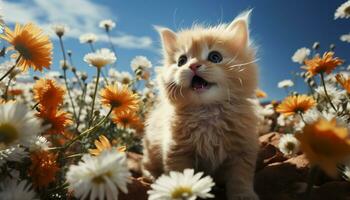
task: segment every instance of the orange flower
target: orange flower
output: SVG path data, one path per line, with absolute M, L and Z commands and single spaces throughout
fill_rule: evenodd
M 44 125 L 48 125 L 49 127 L 49 129 L 44 133 L 51 134 L 62 134 L 67 126 L 71 124 L 71 120 L 68 113 L 63 111 L 50 111 L 42 110 L 36 115 L 40 118 L 43 119 L 44 123 Z
M 266 98 L 267 96 L 267 95 L 264 91 L 260 89 L 256 89 L 255 94 L 256 92 L 256 97 L 259 98 Z
M 138 98 L 137 94 L 133 94 L 127 87 L 128 86 L 123 86 L 116 84 L 112 85 L 110 85 L 105 87 L 100 93 L 101 99 L 102 97 L 101 103 L 106 106 L 113 107 L 115 113 L 123 112 L 132 111 L 136 110 L 138 107 Z
M 34 186 L 39 188 L 48 186 L 48 184 L 54 181 L 55 181 L 56 174 L 59 170 L 59 167 L 57 161 L 57 154 L 54 154 L 48 151 L 35 151 L 30 155 L 31 159 L 31 165 L 29 169 L 29 175 L 31 176 Z
M 115 113 L 115 115 L 112 119 L 113 122 L 118 125 L 122 127 L 122 128 L 126 128 L 135 126 L 140 123 L 138 122 L 140 121 L 138 116 L 133 112 L 131 111 L 129 111 L 125 112 Z
M 338 66 L 344 63 L 342 62 L 345 62 L 337 57 L 333 58 L 334 52 L 325 52 L 322 58 L 318 55 L 313 58 L 314 59 L 309 60 L 305 60 L 305 66 L 301 67 L 304 69 L 308 71 L 308 76 L 311 77 L 319 73 L 325 73 L 329 74 Z
M 322 118 L 312 124 L 307 124 L 303 129 L 303 133 L 296 134 L 296 138 L 300 141 L 301 148 L 312 165 L 313 164 L 320 166 L 328 175 L 335 177 L 337 174 L 337 164 L 338 164 L 348 158 L 350 154 L 350 140 L 347 128 L 345 127 L 338 126 L 335 119 L 328 121 Z
M 19 89 L 12 89 L 8 91 L 8 94 L 11 96 L 17 96 L 23 94 L 23 90 Z
M 346 78 L 342 75 L 341 74 L 337 74 L 336 77 L 337 82 L 348 92 L 346 93 L 350 93 L 350 78 Z
M 316 101 L 311 97 L 306 95 L 300 95 L 296 96 L 289 96 L 285 98 L 281 104 L 277 106 L 276 111 L 285 115 L 285 116 L 289 116 L 300 112 L 304 113 L 306 111 L 316 105 Z
M 44 67 L 49 69 L 52 61 L 52 50 L 53 46 L 48 36 L 43 34 L 43 31 L 38 27 L 32 23 L 28 23 L 22 27 L 20 24 L 16 24 L 14 31 L 11 31 L 7 26 L 5 29 L 4 34 L 0 35 L 0 38 L 5 40 L 14 46 L 11 49 L 15 49 L 18 53 L 20 57 L 18 64 L 23 70 L 27 70 L 28 68 L 32 66 L 34 70 L 42 71 Z
M 100 135 L 98 140 L 97 138 L 94 143 L 96 147 L 96 149 L 90 149 L 88 150 L 90 154 L 97 156 L 98 155 L 103 151 L 112 149 L 112 146 L 108 139 L 103 135 Z M 120 152 L 125 152 L 126 148 L 125 146 L 121 146 L 116 148 L 116 150 Z
M 41 109 L 50 110 L 56 110 L 60 104 L 62 104 L 64 99 L 65 89 L 62 87 L 57 85 L 55 81 L 53 80 L 45 79 L 41 79 L 37 81 L 36 82 L 33 88 L 34 98 L 40 105 Z

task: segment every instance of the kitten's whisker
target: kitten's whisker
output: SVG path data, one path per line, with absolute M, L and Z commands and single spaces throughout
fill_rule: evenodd
M 256 62 L 260 60 L 258 59 L 257 59 L 244 63 L 236 64 L 228 67 L 231 67 L 229 68 L 240 67 L 245 66 Z
M 243 87 L 243 82 L 241 77 L 238 77 L 238 79 L 240 83 L 241 87 Z
M 184 95 L 182 93 L 182 86 L 180 86 L 180 94 L 184 99 Z

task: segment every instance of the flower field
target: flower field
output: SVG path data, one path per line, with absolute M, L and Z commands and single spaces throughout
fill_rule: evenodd
M 119 70 L 116 66 L 118 54 L 111 39 L 105 48 L 96 48 L 97 39 L 96 35 L 89 33 L 80 36 L 80 44 L 89 46 L 90 52 L 81 58 L 75 57 L 65 46 L 66 35 L 69 30 L 65 24 L 55 24 L 51 27 L 60 44 L 54 47 L 51 39 L 39 26 L 33 23 L 20 24 L 10 26 L 0 18 L 1 28 L 0 40 L 4 47 L 0 53 L 0 199 L 8 200 L 17 199 L 113 199 L 188 200 L 214 198 L 223 200 L 223 189 L 216 184 L 213 178 L 201 172 L 196 172 L 192 169 L 164 174 L 156 180 L 151 180 L 141 175 L 142 140 L 147 115 L 157 101 L 157 85 L 152 64 L 147 57 L 135 55 L 130 64 L 133 74 Z M 261 199 L 330 199 L 328 195 L 333 195 L 334 199 L 348 199 L 350 195 L 350 70 L 346 61 L 337 55 L 337 48 L 333 45 L 326 51 L 320 51 L 320 43 L 315 42 L 313 46 L 298 49 L 290 58 L 301 67 L 290 79 L 280 81 L 276 87 L 286 91 L 286 98 L 279 100 L 265 101 L 270 92 L 257 89 L 255 102 L 259 116 L 259 133 L 261 146 L 257 163 L 256 190 Z M 350 18 L 350 1 L 347 1 L 335 11 L 335 19 Z M 108 19 L 100 22 L 99 27 L 110 38 L 112 29 L 116 28 L 115 21 Z M 60 50 L 60 74 L 51 70 L 53 63 L 53 48 Z M 75 59 L 81 59 L 94 70 L 94 74 L 88 74 L 73 64 Z M 300 94 L 294 86 L 296 79 L 303 80 L 308 91 Z M 350 35 L 343 35 L 340 39 L 345 42 L 350 42 Z M 266 185 L 266 181 L 271 181 L 270 187 Z

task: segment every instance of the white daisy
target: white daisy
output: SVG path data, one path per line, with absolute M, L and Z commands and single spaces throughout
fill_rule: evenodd
M 278 83 L 278 88 L 284 88 L 293 87 L 294 85 L 293 81 L 288 79 L 287 80 L 283 80 Z
M 66 25 L 62 24 L 54 24 L 52 25 L 51 26 L 52 30 L 55 32 L 58 37 L 62 37 L 69 29 Z
M 117 79 L 120 75 L 120 72 L 114 69 L 115 68 L 110 68 L 108 72 L 108 76 L 113 79 Z
M 108 19 L 100 21 L 99 26 L 99 27 L 107 30 L 108 31 L 113 29 L 116 25 L 116 23 L 110 19 Z
M 120 83 L 125 84 L 130 84 L 132 80 L 132 75 L 128 72 L 121 72 L 117 77 L 117 79 Z
M 342 35 L 341 35 L 340 39 L 341 41 L 350 43 L 350 33 Z
M 45 137 L 41 136 L 37 136 L 31 143 L 30 148 L 29 146 L 30 151 L 45 150 L 47 150 L 51 144 Z
M 34 200 L 36 195 L 32 188 L 31 184 L 27 183 L 26 179 L 20 182 L 19 182 L 15 179 L 10 179 L 12 180 L 7 180 L 3 182 L 4 183 L 0 185 L 0 195 L 1 199 L 8 200 Z
M 84 34 L 79 37 L 80 43 L 93 43 L 97 41 L 98 39 L 97 35 L 96 35 L 92 33 L 88 33 Z
M 305 47 L 298 49 L 294 54 L 292 57 L 292 61 L 300 64 L 303 64 L 304 60 L 309 56 L 311 51 L 309 51 L 311 50 Z
M 278 146 L 280 151 L 285 155 L 290 156 L 294 155 L 299 152 L 300 145 L 298 140 L 297 140 L 293 134 L 284 134 L 280 139 L 279 145 Z
M 330 84 L 326 84 L 327 93 L 330 99 L 331 99 L 333 104 L 338 105 L 340 102 L 341 104 L 342 99 L 346 93 L 346 91 L 337 89 L 334 85 Z M 315 89 L 316 92 L 319 96 L 319 102 L 328 104 L 328 100 L 324 89 L 323 86 L 320 86 Z
M 82 199 L 86 199 L 90 194 L 90 199 L 105 199 L 110 200 L 118 198 L 118 191 L 117 186 L 122 192 L 126 193 L 128 192 L 127 188 L 127 184 L 131 175 L 127 167 L 126 154 L 115 151 L 104 151 L 98 156 L 92 156 L 88 154 L 84 155 L 81 161 L 76 165 L 71 165 L 66 175 L 67 181 L 69 184 L 69 189 L 74 192 L 75 197 Z
M 347 1 L 338 7 L 334 15 L 334 19 L 343 18 L 350 18 L 350 0 Z
M 24 148 L 17 146 L 11 146 L 13 147 L 9 147 L 6 149 L 0 149 L 0 167 L 3 166 L 6 162 L 10 161 L 11 162 L 21 162 L 24 158 L 28 157 L 28 153 Z
M 24 104 L 16 103 L 7 103 L 5 104 L 0 104 L 0 145 L 9 146 L 20 144 L 26 146 L 30 145 L 30 143 L 41 131 L 42 133 L 41 121 L 36 117 L 32 111 L 27 109 L 27 108 Z
M 320 43 L 318 42 L 314 42 L 314 44 L 312 46 L 313 49 L 315 50 L 319 49 L 320 45 Z
M 84 56 L 84 61 L 91 65 L 89 66 L 94 66 L 100 68 L 105 66 L 109 64 L 111 64 L 115 62 L 117 58 L 116 58 L 115 54 L 108 49 L 106 48 L 102 48 L 93 53 L 89 53 Z
M 133 71 L 135 71 L 139 69 L 143 70 L 146 69 L 150 68 L 152 67 L 152 63 L 146 58 L 148 57 L 142 56 L 137 56 L 133 59 L 132 59 L 131 63 L 131 67 Z
M 211 189 L 215 184 L 211 177 L 207 176 L 202 178 L 203 173 L 201 172 L 194 174 L 194 169 L 185 169 L 183 173 L 179 172 L 170 172 L 169 175 L 163 175 L 154 182 L 151 186 L 152 190 L 148 191 L 149 196 L 148 200 L 180 200 L 184 199 L 189 200 L 193 200 L 198 197 L 203 199 L 208 198 L 212 198 L 215 196 L 209 193 Z
M 343 178 L 348 181 L 350 182 L 350 169 L 347 165 L 343 171 Z

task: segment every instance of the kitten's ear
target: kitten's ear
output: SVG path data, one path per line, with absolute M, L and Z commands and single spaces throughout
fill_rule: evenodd
M 249 20 L 252 10 L 253 9 L 251 9 L 244 12 L 239 15 L 227 26 L 227 30 L 231 32 L 234 39 L 234 41 L 238 48 L 244 48 L 248 46 L 249 44 Z
M 165 51 L 169 54 L 174 51 L 176 50 L 176 42 L 177 38 L 176 33 L 169 29 L 164 27 L 154 26 L 154 27 L 158 32 L 160 35 L 162 42 L 163 47 Z

